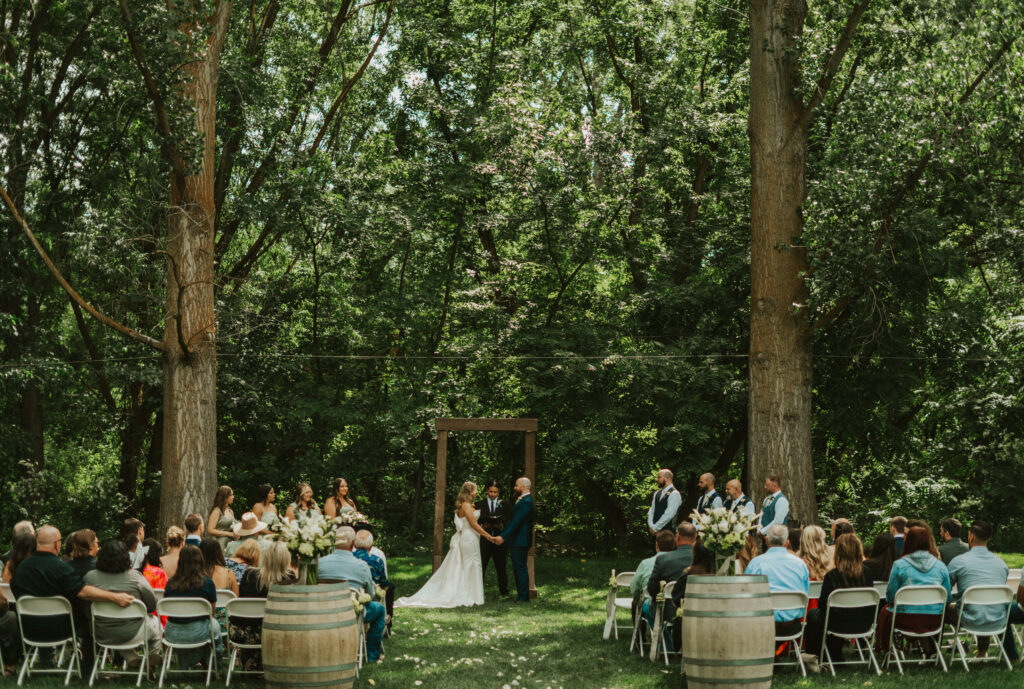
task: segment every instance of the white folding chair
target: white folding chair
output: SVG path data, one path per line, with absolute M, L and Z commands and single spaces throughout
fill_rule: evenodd
M 665 665 L 669 664 L 667 645 L 665 641 L 665 632 L 671 628 L 673 620 L 665 618 L 665 610 L 666 602 L 671 600 L 674 588 L 675 581 L 666 583 L 662 581 L 662 601 L 651 600 L 651 604 L 655 607 L 654 627 L 650 630 L 651 636 L 649 657 L 652 662 L 656 660 L 659 650 L 663 653 Z
M 265 615 L 266 599 L 260 598 L 239 598 L 228 601 L 226 606 L 228 625 L 228 647 L 230 651 L 225 686 L 229 686 L 233 674 L 263 674 L 259 670 L 234 670 L 239 650 L 257 650 L 262 648 L 262 644 L 249 644 L 233 641 L 231 637 L 231 631 L 234 621 L 243 619 L 247 621 L 262 620 Z
M 821 651 L 819 662 L 827 665 L 834 678 L 836 665 L 848 665 L 864 663 L 875 669 L 876 674 L 881 675 L 881 671 L 873 651 L 880 598 L 878 591 L 874 587 L 835 589 L 825 603 L 819 602 L 819 609 L 826 605 Z M 839 632 L 829 630 L 830 621 L 833 611 L 871 608 L 870 628 L 859 632 Z M 827 640 L 830 635 L 846 640 L 852 640 L 861 658 L 856 661 L 834 661 L 828 648 Z M 863 641 L 868 654 L 868 659 L 864 659 L 864 652 L 860 646 Z
M 239 597 L 229 589 L 216 589 L 217 599 L 216 608 L 226 608 L 228 602 Z
M 216 641 L 214 633 L 214 625 L 219 624 L 213 617 L 213 608 L 208 600 L 201 598 L 165 598 L 157 602 L 157 611 L 160 616 L 166 616 L 170 618 L 182 618 L 209 617 L 210 633 L 209 638 L 199 642 L 187 643 L 180 643 L 168 641 L 166 636 L 161 640 L 165 650 L 158 686 L 162 688 L 166 674 L 169 673 L 174 651 L 201 648 L 209 644 L 210 649 L 205 670 L 173 670 L 173 672 L 197 674 L 205 672 L 206 678 L 205 685 L 209 686 L 216 658 Z M 174 624 L 170 620 L 167 624 Z
M 6 599 L 11 603 L 15 603 L 15 597 L 12 590 L 10 583 L 0 583 L 0 590 Z
M 821 581 L 811 581 L 809 583 L 808 600 L 818 600 L 820 597 L 820 593 L 822 588 L 823 582 Z
M 82 676 L 78 650 L 77 637 L 71 603 L 67 599 L 58 596 L 46 597 L 23 596 L 15 601 L 23 652 L 23 663 L 18 679 L 18 686 L 22 686 L 26 675 L 30 678 L 32 674 L 65 674 L 65 686 L 69 683 L 73 671 L 77 671 L 80 680 Z M 57 620 L 53 619 L 67 617 L 71 632 L 69 636 L 50 641 L 37 641 L 28 639 L 25 630 L 25 622 L 34 617 L 46 618 L 45 623 L 52 626 Z M 69 643 L 71 648 L 70 658 L 66 672 L 61 666 L 62 660 L 57 660 L 57 667 L 53 669 L 30 669 L 38 661 L 40 649 L 47 649 L 53 651 L 64 648 Z
M 935 644 L 936 664 L 941 666 L 944 672 L 948 672 L 948 668 L 942 653 L 941 643 L 944 630 L 944 623 L 947 594 L 945 588 L 940 585 L 926 585 L 924 586 L 905 586 L 897 591 L 891 604 L 893 612 L 889 636 L 889 649 L 886 654 L 883 664 L 889 667 L 894 660 L 900 673 L 903 674 L 903 664 L 924 664 L 931 661 L 924 657 L 914 660 L 908 660 L 905 654 L 897 646 L 895 642 L 898 635 L 907 639 L 916 640 L 933 639 Z M 942 610 L 936 629 L 922 633 L 898 628 L 899 616 L 910 612 L 898 613 L 901 606 L 940 606 Z
M 795 620 L 799 623 L 794 633 L 775 636 L 775 647 L 784 642 L 795 656 L 795 660 L 791 662 L 783 662 L 776 658 L 775 666 L 779 667 L 789 665 L 794 665 L 798 667 L 803 677 L 806 677 L 806 670 L 801 655 L 801 650 L 806 622 L 806 613 L 809 595 L 800 591 L 780 591 L 771 593 L 773 612 L 800 610 L 800 617 Z
M 1003 659 L 1008 669 L 1012 669 L 1012 665 L 1002 645 L 1002 637 L 1006 633 L 1009 622 L 1010 607 L 1015 595 L 1013 589 L 1005 585 L 980 585 L 971 587 L 965 590 L 957 607 L 957 618 L 952 637 L 954 649 L 959 655 L 965 671 L 969 671 L 968 662 L 982 662 Z M 980 657 L 968 658 L 961 634 L 967 634 L 975 637 L 982 636 L 991 636 L 999 651 L 995 657 Z M 997 629 L 992 625 L 978 625 L 964 619 L 965 612 L 968 607 L 989 607 L 1001 607 L 1002 621 Z
M 155 597 L 157 601 L 164 599 L 165 589 L 159 588 L 154 588 L 153 591 Z
M 135 686 L 139 686 L 149 666 L 149 657 L 150 653 L 148 635 L 146 631 L 149 615 L 143 602 L 134 599 L 128 607 L 123 608 L 115 603 L 107 601 L 93 602 L 91 620 L 94 655 L 94 662 L 89 681 L 89 686 L 93 685 L 96 678 L 100 672 L 117 675 L 137 675 Z M 115 619 L 123 622 L 137 620 L 142 631 L 141 641 L 131 641 L 121 644 L 106 644 L 98 641 L 96 622 L 98 618 Z M 144 651 L 138 671 L 126 669 L 120 670 L 104 668 L 109 654 L 112 666 L 117 662 L 117 652 L 134 650 L 140 648 Z
M 632 625 L 620 625 L 617 621 L 617 613 L 619 609 L 632 610 L 632 597 L 617 597 L 618 589 L 623 587 L 628 588 L 633 580 L 635 572 L 623 572 L 616 574 L 615 570 L 612 570 L 612 577 L 616 583 L 610 586 L 606 601 L 606 618 L 603 635 L 605 641 L 613 635 L 617 641 L 619 629 L 631 629 Z
M 887 581 L 877 581 L 873 583 L 873 587 L 879 594 L 881 600 L 885 600 L 887 593 Z

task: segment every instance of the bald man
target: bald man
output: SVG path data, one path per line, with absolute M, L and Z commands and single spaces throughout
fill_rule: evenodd
M 711 510 L 723 507 L 723 501 L 715 489 L 715 477 L 710 473 L 704 473 L 699 478 L 698 485 L 701 495 L 698 501 L 696 511 L 699 514 L 703 514 Z
M 672 530 L 675 526 L 678 511 L 681 504 L 681 497 L 678 491 L 674 488 L 672 471 L 668 469 L 661 469 L 658 473 L 656 478 L 659 489 L 654 495 L 648 515 L 648 527 L 652 536 L 664 529 Z
M 728 497 L 723 503 L 723 507 L 733 512 L 742 512 L 751 515 L 755 514 L 755 507 L 753 502 L 744 494 L 740 481 L 733 479 L 726 483 L 726 492 Z

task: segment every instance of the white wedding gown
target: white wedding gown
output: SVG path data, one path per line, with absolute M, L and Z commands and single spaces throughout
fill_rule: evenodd
M 423 587 L 412 596 L 400 598 L 394 602 L 394 607 L 449 608 L 462 606 L 483 605 L 484 595 L 479 535 L 470 527 L 467 519 L 457 515 L 454 520 L 456 530 L 450 542 L 450 548 L 438 570 L 433 574 Z M 475 518 L 479 519 L 480 511 L 476 510 Z

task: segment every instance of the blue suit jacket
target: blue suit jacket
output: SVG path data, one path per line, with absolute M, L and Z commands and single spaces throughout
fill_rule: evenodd
M 509 522 L 501 535 L 508 546 L 512 548 L 529 548 L 532 544 L 535 509 L 531 493 L 517 502 L 513 508 Z

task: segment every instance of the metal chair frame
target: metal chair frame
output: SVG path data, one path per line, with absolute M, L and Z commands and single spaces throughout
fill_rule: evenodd
M 256 650 L 262 648 L 262 644 L 246 644 L 233 641 L 230 633 L 233 618 L 238 618 L 250 620 L 258 619 L 262 620 L 265 616 L 266 598 L 238 598 L 228 601 L 226 606 L 228 625 L 228 634 L 227 643 L 230 651 L 225 686 L 229 686 L 233 674 L 263 674 L 257 670 L 234 670 L 239 650 Z
M 957 607 L 957 618 L 952 634 L 952 645 L 951 654 L 954 650 L 959 655 L 965 671 L 969 671 L 968 662 L 1004 661 L 1008 669 L 1012 670 L 1012 664 L 1002 644 L 1002 637 L 1007 631 L 1011 606 L 1014 599 L 1014 592 L 1008 585 L 977 585 L 965 590 Z M 969 605 L 1005 605 L 1006 609 L 1002 627 L 996 630 L 983 630 L 964 625 L 964 610 Z M 997 657 L 968 658 L 961 634 L 972 635 L 976 640 L 978 636 L 995 636 L 995 644 L 999 649 Z M 955 662 L 952 657 L 950 662 Z
M 205 685 L 209 686 L 216 661 L 216 641 L 214 633 L 214 625 L 220 626 L 213 616 L 213 607 L 206 598 L 178 597 L 161 599 L 157 604 L 157 612 L 160 616 L 175 617 L 188 617 L 209 616 L 210 634 L 209 639 L 200 642 L 190 643 L 183 643 L 169 642 L 164 636 L 162 643 L 165 649 L 164 657 L 158 682 L 158 687 L 162 688 L 168 672 L 195 674 L 206 673 Z M 174 650 L 185 650 L 201 648 L 207 645 L 210 647 L 206 670 L 170 670 Z
M 651 638 L 649 658 L 652 662 L 656 660 L 659 650 L 662 651 L 665 664 L 669 665 L 669 652 L 664 637 L 665 630 L 672 624 L 672 620 L 664 619 L 665 602 L 672 599 L 675 581 L 666 583 L 662 581 L 662 602 L 657 602 L 655 598 L 650 601 L 656 606 L 654 625 L 651 631 Z
M 632 625 L 620 625 L 617 620 L 617 610 L 622 609 L 630 610 L 632 605 L 632 597 L 616 597 L 617 588 L 630 587 L 636 572 L 621 572 L 617 574 L 612 569 L 612 574 L 615 578 L 615 585 L 610 586 L 606 601 L 606 616 L 603 637 L 606 641 L 613 635 L 617 641 L 619 629 L 632 629 Z
M 801 610 L 801 615 L 798 619 L 799 623 L 799 631 L 793 634 L 779 636 L 775 635 L 775 644 L 785 643 L 792 648 L 796 659 L 792 662 L 781 662 L 776 658 L 775 667 L 790 666 L 798 666 L 802 676 L 806 677 L 806 669 L 801 654 L 801 650 L 806 623 L 806 612 L 809 600 L 808 594 L 801 591 L 779 591 L 771 593 L 773 612 Z
M 927 658 L 908 660 L 905 654 L 897 648 L 895 642 L 897 634 L 905 638 L 914 640 L 932 638 L 935 642 L 936 664 L 941 666 L 944 673 L 949 671 L 943 655 L 941 643 L 943 638 L 947 595 L 946 589 L 942 586 L 937 585 L 906 586 L 898 590 L 892 602 L 892 623 L 889 634 L 889 649 L 882 664 L 888 667 L 895 661 L 900 674 L 903 675 L 903 664 L 924 664 L 930 662 Z M 898 629 L 899 606 L 941 605 L 942 611 L 937 629 L 926 633 L 918 633 Z M 901 614 L 912 614 L 905 612 Z
M 150 653 L 148 635 L 145 629 L 149 616 L 144 603 L 136 599 L 125 609 L 116 604 L 108 601 L 92 602 L 91 624 L 94 654 L 94 661 L 89 680 L 89 686 L 93 686 L 95 680 L 100 672 L 116 675 L 136 675 L 136 686 L 140 686 L 143 678 L 149 667 L 149 657 Z M 96 622 L 97 617 L 125 620 L 139 620 L 142 626 L 142 638 L 141 642 L 118 644 L 104 644 L 97 641 Z M 109 653 L 113 662 L 116 658 L 116 652 L 138 649 L 143 648 L 143 655 L 138 671 L 130 670 L 103 669 Z
M 853 665 L 866 664 L 869 668 L 873 667 L 877 675 L 881 675 L 881 670 L 874 654 L 873 649 L 877 627 L 878 610 L 880 603 L 880 595 L 875 587 L 835 589 L 826 601 L 823 635 L 819 663 L 826 663 L 834 678 L 836 665 Z M 833 609 L 865 608 L 873 606 L 870 629 L 866 632 L 858 633 L 833 632 L 829 630 L 830 619 Z M 833 661 L 827 643 L 829 634 L 845 640 L 852 640 L 860 657 L 860 661 Z M 861 647 L 862 641 L 868 653 L 868 659 L 864 659 L 864 653 Z
M 33 673 L 31 666 L 38 661 L 40 649 L 62 650 L 55 669 L 36 669 L 35 674 L 65 674 L 65 686 L 70 682 L 72 672 L 76 670 L 80 680 L 82 678 L 77 636 L 71 604 L 68 600 L 60 596 L 41 597 L 29 596 L 22 596 L 15 601 L 23 654 L 23 662 L 18 678 L 18 686 L 22 686 L 26 676 L 31 677 Z M 71 630 L 71 636 L 52 641 L 31 641 L 26 638 L 24 627 L 25 617 L 56 617 L 65 615 L 69 618 Z M 62 669 L 65 648 L 69 643 L 71 647 L 70 659 L 66 671 Z

